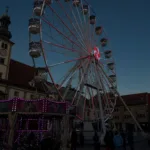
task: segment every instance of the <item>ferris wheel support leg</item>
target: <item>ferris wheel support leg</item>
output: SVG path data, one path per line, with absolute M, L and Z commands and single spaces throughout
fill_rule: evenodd
M 94 60 L 96 76 L 98 84 L 96 85 L 100 85 L 97 87 L 98 97 L 99 104 L 100 110 L 100 115 L 102 128 L 102 132 L 100 136 L 102 141 L 103 140 L 105 133 L 106 135 L 106 130 L 104 118 L 104 114 L 102 106 L 102 103 L 100 95 L 99 87 L 100 86 L 101 88 L 101 84 L 98 76 L 98 72 L 97 72 L 95 60 Z
M 68 150 L 67 146 L 69 138 L 70 138 L 69 133 L 69 116 L 67 115 L 65 115 L 63 119 L 63 125 L 64 123 L 63 129 L 64 127 L 62 137 L 62 150 Z
M 117 90 L 116 88 L 114 92 L 118 95 L 118 97 L 119 99 L 125 107 L 130 114 L 132 118 L 137 126 L 141 131 L 143 135 L 143 136 L 147 136 L 143 129 L 142 129 L 140 125 L 136 119 L 131 111 L 128 107 L 126 103 L 125 103 L 123 99 L 120 95 L 120 94 Z M 113 83 L 109 78 L 101 66 L 100 65 L 101 70 L 104 74 L 106 78 L 107 78 L 110 83 L 111 86 L 114 87 Z

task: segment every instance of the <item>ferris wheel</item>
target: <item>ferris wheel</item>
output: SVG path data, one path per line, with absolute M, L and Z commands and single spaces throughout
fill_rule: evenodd
M 99 19 L 93 8 L 91 6 L 86 0 L 35 0 L 33 7 L 33 14 L 29 22 L 29 54 L 33 59 L 34 67 L 43 69 L 42 75 L 35 76 L 35 82 L 42 82 L 43 85 L 48 87 L 46 80 L 46 74 L 51 84 L 52 89 L 45 88 L 47 93 L 51 92 L 56 93 L 61 101 L 69 101 L 78 108 L 78 117 L 83 120 L 86 120 L 87 113 L 90 112 L 89 120 L 96 120 L 101 119 L 103 128 L 105 128 L 105 122 L 112 117 L 112 115 L 116 102 L 117 95 L 115 91 L 117 87 L 116 78 L 115 63 L 112 54 L 112 50 L 110 46 L 110 42 L 105 32 L 104 27 L 100 24 Z

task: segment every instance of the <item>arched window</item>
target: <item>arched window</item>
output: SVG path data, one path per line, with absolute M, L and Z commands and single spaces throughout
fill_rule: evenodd
M 8 45 L 6 43 L 4 47 L 6 50 L 8 47 Z
M 8 48 L 8 45 L 4 43 L 2 43 L 1 46 L 1 48 L 6 49 Z
M 5 48 L 5 44 L 3 42 L 1 45 L 2 48 Z

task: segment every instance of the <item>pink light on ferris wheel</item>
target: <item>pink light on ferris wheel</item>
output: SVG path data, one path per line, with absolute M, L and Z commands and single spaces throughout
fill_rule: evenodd
M 94 47 L 94 57 L 98 60 L 100 60 L 100 55 L 101 57 L 100 52 L 98 47 Z

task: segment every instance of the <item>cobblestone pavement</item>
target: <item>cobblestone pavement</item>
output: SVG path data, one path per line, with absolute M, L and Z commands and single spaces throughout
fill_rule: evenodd
M 148 143 L 145 139 L 144 141 L 140 141 L 135 143 L 135 150 L 150 150 L 150 147 L 148 147 Z M 94 150 L 93 146 L 91 145 L 87 145 L 83 148 L 79 148 L 76 150 Z M 105 150 L 104 146 L 103 148 L 102 146 L 100 150 Z M 127 146 L 127 150 L 131 150 L 128 148 Z M 121 147 L 120 150 L 123 150 Z

